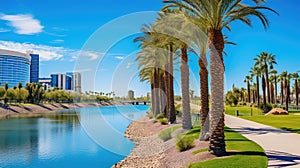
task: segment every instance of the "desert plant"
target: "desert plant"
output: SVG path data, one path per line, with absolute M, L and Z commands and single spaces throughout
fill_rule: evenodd
M 171 139 L 172 139 L 171 133 L 173 132 L 167 130 L 166 131 L 162 131 L 159 135 L 159 138 L 163 140 L 165 142 Z
M 162 125 L 167 125 L 168 123 L 168 119 L 166 118 L 163 118 L 159 119 L 159 120 Z
M 164 114 L 158 114 L 156 117 L 156 119 L 160 119 L 158 120 L 165 118 Z
M 150 111 L 149 111 L 146 113 L 148 118 L 151 119 L 153 118 L 153 113 Z
M 180 152 L 185 151 L 194 147 L 194 138 L 190 136 L 177 136 L 176 139 L 176 147 Z

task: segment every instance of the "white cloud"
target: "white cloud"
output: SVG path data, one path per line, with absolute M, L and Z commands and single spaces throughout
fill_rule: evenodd
M 90 58 L 91 60 L 95 60 L 101 55 L 103 55 L 92 51 L 81 51 L 79 55 L 82 56 L 86 56 Z
M 69 51 L 61 47 L 55 47 L 43 45 L 38 45 L 25 43 L 21 43 L 8 41 L 0 41 L 0 49 L 3 49 L 16 51 L 24 53 L 26 53 L 26 51 L 34 51 L 32 52 L 40 55 L 40 60 L 43 61 L 56 60 L 61 59 L 64 55 L 64 54 L 68 52 Z
M 15 28 L 17 34 L 22 34 L 29 35 L 36 34 L 42 32 L 44 27 L 41 25 L 39 20 L 33 18 L 33 16 L 28 14 L 9 15 L 1 14 L 0 17 L 1 20 L 4 20 L 9 21 L 9 25 Z
M 121 60 L 125 59 L 124 58 L 123 56 L 117 56 L 114 58 Z

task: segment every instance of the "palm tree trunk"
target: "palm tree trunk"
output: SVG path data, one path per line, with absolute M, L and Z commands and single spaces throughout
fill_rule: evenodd
M 169 85 L 169 74 L 168 76 L 169 72 L 169 66 L 167 62 L 165 65 L 164 77 L 165 79 L 165 83 L 166 99 L 166 112 L 165 117 L 169 119 L 170 118 L 169 115 L 170 117 L 170 113 L 169 109 L 170 111 L 169 105 L 170 107 L 170 100 Z
M 271 98 L 271 102 L 274 104 L 275 103 L 274 100 L 274 86 L 272 82 L 270 85 L 271 96 L 270 94 Z
M 275 97 L 274 95 L 275 100 L 275 104 L 277 104 L 277 76 L 275 75 L 274 79 L 275 77 Z
M 281 86 L 280 87 L 281 91 L 280 95 L 281 99 L 281 105 L 283 105 L 284 99 L 284 92 L 283 94 L 284 91 L 283 82 L 281 79 Z
M 258 107 L 257 105 L 258 109 L 260 105 L 260 98 L 259 85 L 259 76 L 256 76 L 257 86 L 257 103 Z
M 169 82 L 168 85 L 169 83 L 169 85 L 167 89 L 170 91 L 168 91 L 169 97 L 169 118 L 168 118 L 170 123 L 173 124 L 176 120 L 175 106 L 174 101 L 174 92 L 173 75 L 173 44 L 170 44 L 169 46 L 170 48 L 169 55 L 170 53 L 169 58 L 169 69 L 168 67 L 169 71 L 168 74 L 169 80 L 168 78 Z
M 248 99 L 248 103 L 250 103 L 250 99 L 251 95 L 249 94 L 251 94 L 250 89 L 250 83 L 251 82 L 247 81 L 247 87 Z
M 201 128 L 200 141 L 208 141 L 209 139 L 209 102 L 208 93 L 209 95 L 208 86 L 208 72 L 206 64 L 204 62 L 204 58 L 206 61 L 206 55 L 204 54 L 202 55 L 201 55 L 198 61 L 198 62 L 200 69 L 199 73 L 200 77 L 200 88 L 201 106 L 200 112 L 201 116 Z
M 182 115 L 183 113 L 182 120 L 182 128 L 185 129 L 191 129 L 192 127 L 191 117 L 190 110 L 190 106 L 189 87 L 189 68 L 187 62 L 188 62 L 187 47 L 188 46 L 184 46 L 181 50 L 181 68 L 180 66 L 181 74 L 181 81 L 182 99 Z
M 159 104 L 160 106 L 159 94 L 158 89 L 159 91 L 159 79 L 158 68 L 154 68 L 154 92 L 155 100 L 154 98 L 155 103 L 153 107 L 154 107 L 154 114 L 153 114 L 155 118 L 160 112 L 160 108 Z
M 269 104 L 271 101 L 270 91 L 269 78 L 268 67 L 265 63 L 265 70 L 266 76 L 266 80 L 267 94 L 267 98 Z
M 152 106 L 151 107 L 151 111 L 154 117 L 155 112 L 154 114 L 155 104 L 155 100 L 154 85 L 154 80 L 152 75 L 151 78 L 151 82 L 150 80 L 151 84 L 151 100 Z
M 285 79 L 285 85 L 286 89 L 285 87 L 286 91 L 285 100 L 286 106 L 285 110 L 288 111 L 289 103 L 289 87 L 287 79 Z
M 211 104 L 210 127 L 210 139 L 209 148 L 210 152 L 215 155 L 220 156 L 225 155 L 226 151 L 225 146 L 224 123 L 224 67 L 223 57 L 222 55 L 224 48 L 224 42 L 223 35 L 221 30 L 211 30 L 209 37 L 210 61 L 211 86 Z
M 262 75 L 262 84 L 263 98 L 263 111 L 266 112 L 267 112 L 266 109 L 266 103 L 267 105 L 266 98 L 266 86 L 265 85 L 266 83 L 264 75 Z
M 295 90 L 296 94 L 295 92 L 296 96 L 296 107 L 298 107 L 298 81 L 296 77 L 295 82 Z
M 166 116 L 166 95 L 165 82 L 164 73 L 160 73 L 160 102 L 161 100 L 160 105 L 161 108 L 160 109 L 161 113 L 165 114 L 163 115 Z

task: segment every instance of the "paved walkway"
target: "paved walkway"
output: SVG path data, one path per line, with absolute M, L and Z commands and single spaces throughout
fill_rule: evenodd
M 292 133 L 278 129 L 272 127 L 247 120 L 232 116 L 226 114 L 225 119 L 225 124 L 229 127 L 240 133 L 247 138 L 255 142 L 265 149 L 269 160 L 268 166 L 273 168 L 282 167 L 300 168 L 300 134 Z
M 294 168 L 300 168 L 300 134 L 293 133 L 275 128 L 270 126 L 265 125 L 254 122 L 240 118 L 228 115 L 225 115 L 225 125 L 233 129 L 241 134 L 247 138 L 255 142 L 265 149 L 267 155 L 269 160 L 268 164 L 270 168 L 279 168 L 283 167 Z M 199 106 L 191 104 L 191 108 L 199 109 Z

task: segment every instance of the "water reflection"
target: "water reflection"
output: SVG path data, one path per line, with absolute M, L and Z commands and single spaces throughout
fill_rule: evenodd
M 0 120 L 0 167 L 82 167 L 83 164 L 86 167 L 109 167 L 125 157 L 113 153 L 99 146 L 96 142 L 100 139 L 110 139 L 109 143 L 122 153 L 128 153 L 133 148 L 133 144 L 122 136 L 128 124 L 138 116 L 143 116 L 148 107 L 141 107 L 141 110 L 135 111 L 131 109 L 123 114 L 118 112 L 117 108 L 94 108 L 78 109 L 79 115 L 78 117 L 75 111 L 66 111 L 55 113 L 50 113 L 45 115 L 41 118 L 32 118 L 14 119 Z M 95 126 L 96 133 L 90 138 L 80 124 L 87 121 L 91 122 L 88 126 Z M 121 137 L 116 139 L 110 131 L 105 131 L 103 123 L 107 123 L 111 125 L 113 129 L 120 133 Z M 83 120 L 87 113 L 92 113 L 89 120 Z M 101 113 L 102 118 L 96 117 L 98 113 Z

